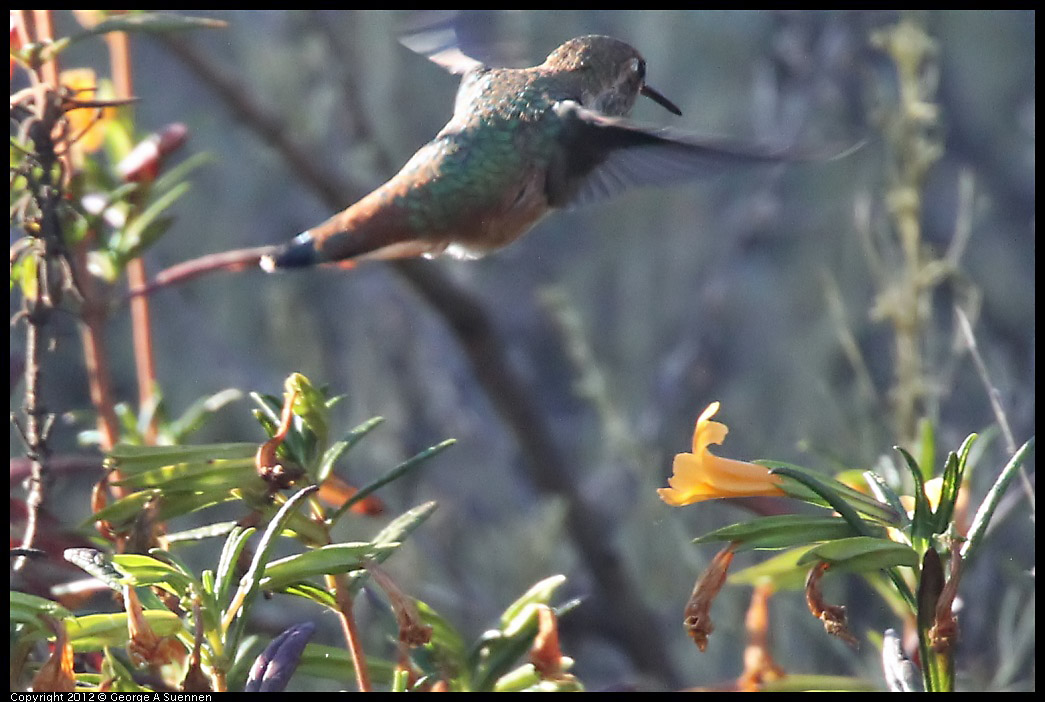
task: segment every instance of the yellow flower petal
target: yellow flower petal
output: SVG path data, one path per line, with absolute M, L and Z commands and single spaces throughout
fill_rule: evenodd
M 662 500 L 673 506 L 681 506 L 708 499 L 760 496 L 781 496 L 785 494 L 779 486 L 781 478 L 771 475 L 769 469 L 761 465 L 715 456 L 708 451 L 707 447 L 712 444 L 720 444 L 728 433 L 728 426 L 710 419 L 719 410 L 719 402 L 714 402 L 707 407 L 697 420 L 693 438 L 693 453 L 681 453 L 676 455 L 673 464 L 673 475 L 668 479 L 669 487 L 657 489 Z
M 117 111 L 113 108 L 102 108 L 100 118 L 98 108 L 78 108 L 67 112 L 66 117 L 70 125 L 70 137 L 78 139 L 74 145 L 74 161 L 82 160 L 82 154 L 91 153 L 99 149 L 104 141 L 107 124 L 115 118 Z M 97 82 L 94 70 L 87 68 L 64 70 L 60 77 L 60 83 L 71 91 L 74 99 L 89 101 L 97 98 L 96 90 Z

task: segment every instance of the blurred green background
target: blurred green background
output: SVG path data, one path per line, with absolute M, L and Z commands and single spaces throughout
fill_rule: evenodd
M 565 521 L 568 505 L 536 487 L 533 472 L 441 317 L 389 266 L 370 263 L 350 272 L 306 271 L 268 277 L 258 272 L 208 277 L 152 296 L 159 378 L 172 413 L 223 387 L 278 392 L 287 373 L 297 371 L 349 398 L 336 409 L 345 429 L 377 414 L 388 420 L 352 453 L 341 473 L 361 485 L 401 460 L 449 436 L 459 441 L 417 475 L 383 490 L 391 514 L 434 498 L 440 509 L 387 566 L 402 586 L 474 636 L 532 582 L 557 572 L 568 574 L 567 595 L 587 599 L 562 622 L 564 652 L 578 660 L 575 672 L 591 689 L 632 685 L 655 689 L 715 684 L 740 673 L 749 587 L 727 587 L 712 612 L 716 627 L 707 653 L 699 654 L 680 626 L 686 597 L 715 548 L 691 546 L 690 538 L 750 515 L 725 502 L 670 509 L 656 497 L 677 452 L 689 450 L 694 420 L 710 401 L 722 400 L 721 418 L 732 430 L 719 454 L 743 459 L 772 458 L 825 469 L 873 467 L 897 440 L 888 396 L 894 374 L 892 328 L 870 318 L 877 291 L 860 231 L 883 227 L 884 151 L 873 116 L 892 102 L 897 85 L 889 61 L 868 45 L 868 34 L 897 20 L 893 13 L 677 12 L 483 12 L 466 18 L 470 29 L 535 64 L 567 38 L 598 32 L 629 41 L 648 59 L 648 81 L 682 108 L 680 119 L 643 100 L 633 117 L 694 132 L 816 147 L 869 142 L 842 161 L 736 172 L 672 189 L 635 191 L 609 203 L 550 216 L 520 242 L 479 262 L 429 261 L 482 303 L 513 366 L 527 385 L 602 533 L 607 555 L 618 560 L 648 620 L 626 626 L 603 596 Z M 938 94 L 946 155 L 935 165 L 924 193 L 923 236 L 926 249 L 940 257 L 963 223 L 971 227 L 959 274 L 934 290 L 924 351 L 930 385 L 924 412 L 938 423 L 939 456 L 994 422 L 986 390 L 957 335 L 953 306 L 977 295 L 976 338 L 1019 444 L 1034 432 L 1034 13 L 941 11 L 923 17 L 940 50 Z M 441 128 L 451 114 L 457 80 L 396 42 L 405 17 L 392 12 L 200 12 L 229 22 L 225 30 L 193 32 L 188 40 L 267 110 L 315 165 L 353 184 L 343 207 L 380 183 Z M 175 228 L 145 257 L 151 272 L 205 253 L 282 241 L 333 214 L 254 130 L 233 118 L 224 101 L 158 41 L 133 38 L 137 125 L 143 133 L 180 120 L 191 128 L 186 153 L 208 151 L 215 160 L 195 174 L 193 191 L 178 204 Z M 1014 494 L 981 557 L 963 579 L 958 684 L 976 688 L 1033 688 L 1034 527 L 1026 497 Z M 867 643 L 854 655 L 806 613 L 800 593 L 784 593 L 771 602 L 776 659 L 787 671 L 855 674 L 879 681 L 877 654 Z M 59 342 L 60 377 L 48 380 L 52 409 L 89 408 L 75 327 L 66 320 Z M 848 605 L 858 635 L 897 624 L 868 588 L 842 577 L 828 585 L 828 599 Z M 127 401 L 136 396 L 127 316 L 116 314 L 109 335 L 118 392 Z M 223 410 L 199 441 L 259 440 L 260 431 L 243 401 Z M 996 439 L 972 477 L 976 505 L 1008 456 Z M 62 63 L 108 69 L 102 42 L 87 42 L 67 52 Z M 862 355 L 867 375 L 857 372 L 842 348 L 834 300 Z M 268 611 L 274 631 L 308 615 L 276 601 Z M 970 174 L 975 192 L 964 221 L 958 219 L 961 174 Z M 86 513 L 82 492 L 64 486 L 56 499 L 82 500 L 68 509 Z M 73 451 L 71 428 L 55 432 L 58 451 Z M 330 644 L 339 641 L 333 619 L 322 623 Z M 210 564 L 217 552 L 196 546 L 199 562 Z M 378 526 L 359 520 L 355 536 L 373 534 Z M 374 654 L 387 644 L 375 635 Z

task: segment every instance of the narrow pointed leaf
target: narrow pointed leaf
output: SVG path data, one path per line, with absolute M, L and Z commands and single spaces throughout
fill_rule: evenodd
M 87 38 L 113 32 L 126 32 L 165 33 L 204 28 L 223 28 L 227 26 L 226 22 L 211 18 L 193 17 L 170 13 L 154 12 L 145 12 L 112 16 L 87 30 L 64 38 L 54 43 L 54 47 L 48 47 L 48 55 L 64 50 L 67 46 Z
M 340 456 L 352 448 L 365 436 L 385 420 L 381 417 L 375 417 L 352 429 L 344 439 L 332 445 L 324 454 L 320 462 L 317 474 L 317 482 L 322 483 L 332 471 L 334 465 Z
M 763 582 L 771 582 L 776 591 L 787 590 L 798 590 L 803 589 L 809 568 L 798 566 L 798 562 L 810 547 L 798 547 L 781 553 L 773 557 L 733 573 L 729 577 L 727 582 L 731 584 L 756 585 Z
M 399 544 L 391 543 L 378 546 L 368 542 L 333 544 L 317 548 L 270 562 L 265 567 L 260 587 L 266 590 L 279 590 L 290 584 L 320 575 L 342 573 L 364 569 L 364 560 L 375 559 L 396 549 Z
M 77 652 L 99 650 L 105 647 L 116 647 L 125 645 L 129 639 L 128 626 L 128 616 L 126 612 L 109 614 L 96 614 L 70 618 L 64 620 L 71 643 Z M 162 637 L 176 635 L 184 626 L 177 615 L 166 609 L 147 609 L 142 612 L 145 619 L 156 634 Z
M 922 418 L 918 424 L 918 435 L 919 444 L 918 448 L 919 458 L 918 464 L 921 468 L 923 480 L 927 481 L 933 477 L 933 471 L 936 464 L 935 429 L 933 422 L 926 418 Z
M 375 547 L 396 545 L 402 542 L 432 514 L 437 506 L 437 502 L 431 501 L 417 506 L 402 514 L 387 525 L 374 536 L 371 542 Z M 366 575 L 365 571 L 352 573 L 348 575 L 350 593 L 354 595 L 360 588 Z M 378 563 L 383 562 L 393 551 L 381 549 L 375 552 L 374 560 Z
M 303 503 L 308 496 L 318 490 L 318 486 L 309 486 L 297 492 L 284 503 L 264 531 L 248 570 L 240 580 L 240 585 L 232 601 L 241 603 L 236 615 L 234 626 L 235 630 L 232 641 L 238 641 L 246 618 L 243 613 L 249 609 L 260 590 L 260 583 L 264 567 L 275 544 L 276 538 L 281 533 L 297 507 Z
M 1022 464 L 1034 445 L 1033 436 L 1019 448 L 1003 469 L 976 512 L 965 543 L 962 548 L 961 553 L 963 560 L 968 560 L 974 555 L 987 531 L 990 521 L 997 506 L 1012 480 L 1017 474 Z
M 172 543 L 192 541 L 200 541 L 212 538 L 227 536 L 237 526 L 237 522 L 233 521 L 225 521 L 221 522 L 217 522 L 192 529 L 169 533 L 166 537 L 167 543 Z
M 282 591 L 284 594 L 297 596 L 314 602 L 330 609 L 336 609 L 337 605 L 336 601 L 332 594 L 323 588 L 307 582 L 298 582 L 284 587 Z
M 888 539 L 859 536 L 829 542 L 814 547 L 805 553 L 798 561 L 798 565 L 812 565 L 820 561 L 825 561 L 831 564 L 831 571 L 860 572 L 891 568 L 901 566 L 916 567 L 920 561 L 917 552 L 907 545 L 894 542 Z
M 161 492 L 159 489 L 148 489 L 132 493 L 103 508 L 89 517 L 82 526 L 87 526 L 97 521 L 107 521 L 122 525 L 134 519 L 145 507 L 148 502 L 160 496 Z
M 354 668 L 350 655 L 345 648 L 309 643 L 301 655 L 297 669 L 298 675 L 306 675 L 335 681 L 341 683 L 353 683 L 355 679 Z M 391 681 L 395 665 L 388 661 L 367 656 L 367 666 L 374 683 L 385 685 Z
M 468 654 L 468 648 L 462 637 L 454 627 L 433 609 L 421 600 L 415 603 L 423 622 L 432 628 L 432 635 L 430 641 L 426 646 L 432 649 L 441 667 L 447 667 L 451 672 L 452 677 L 468 674 L 467 660 Z M 470 685 L 466 679 L 466 687 Z
M 861 678 L 842 676 L 799 674 L 790 674 L 778 680 L 765 683 L 760 690 L 764 692 L 814 692 L 827 691 L 850 692 L 874 692 L 878 691 L 877 687 L 867 680 Z
M 796 515 L 779 515 L 761 518 L 721 528 L 694 540 L 694 543 L 723 542 L 734 542 L 740 545 L 734 551 L 739 552 L 751 549 L 779 549 L 817 542 L 849 537 L 858 535 L 857 531 L 841 517 Z
M 559 574 L 544 579 L 533 585 L 519 598 L 506 608 L 500 619 L 501 628 L 506 629 L 512 626 L 514 620 L 520 616 L 525 608 L 537 604 L 548 604 L 554 592 L 566 582 L 566 576 Z
M 228 535 L 222 550 L 215 575 L 215 599 L 219 602 L 224 604 L 227 600 L 227 596 L 233 581 L 233 575 L 235 567 L 248 540 L 257 530 L 253 527 L 245 528 L 237 527 Z
M 193 579 L 176 568 L 153 557 L 139 554 L 117 554 L 112 557 L 113 565 L 123 576 L 124 582 L 136 586 L 148 586 L 153 585 L 164 586 L 169 591 L 181 597 L 186 595 L 194 583 Z
M 778 466 L 771 469 L 772 473 L 788 477 L 800 483 L 825 501 L 861 535 L 872 536 L 872 530 L 869 524 L 859 517 L 855 509 L 841 495 L 833 485 L 807 471 L 799 470 L 790 466 Z
M 372 543 L 376 545 L 385 545 L 404 541 L 406 537 L 429 517 L 437 507 L 437 502 L 430 501 L 412 508 L 392 521 L 382 529 L 372 538 Z
M 863 474 L 868 485 L 875 497 L 880 501 L 888 505 L 899 517 L 899 528 L 907 528 L 910 524 L 910 519 L 905 508 L 903 506 L 899 496 L 880 475 L 872 471 L 865 471 Z
M 106 464 L 116 468 L 124 475 L 131 475 L 150 470 L 183 463 L 203 463 L 222 460 L 251 459 L 257 451 L 257 443 L 223 443 L 193 446 L 172 446 L 156 447 L 119 444 L 109 451 Z
M 755 462 L 770 468 L 773 473 L 786 475 L 802 485 L 790 484 L 783 488 L 796 498 L 824 506 L 826 498 L 811 486 L 810 481 L 824 489 L 841 498 L 854 509 L 878 521 L 892 525 L 899 523 L 899 516 L 887 505 L 830 477 L 802 467 L 780 461 L 760 460 Z M 836 507 L 828 502 L 829 506 Z
M 34 595 L 11 590 L 10 595 L 10 618 L 12 622 L 30 623 L 35 625 L 39 623 L 38 616 L 45 615 L 57 619 L 63 619 L 71 616 L 71 612 L 59 603 Z
M 932 512 L 925 491 L 925 482 L 920 468 L 911 454 L 898 445 L 895 449 L 901 453 L 912 477 L 914 482 L 914 490 L 915 508 L 912 520 L 912 540 L 922 551 L 932 531 Z
M 328 524 L 333 524 L 353 506 L 373 493 L 381 487 L 400 478 L 420 466 L 422 463 L 456 443 L 456 439 L 448 439 L 419 453 L 407 460 L 376 480 L 361 488 L 329 517 Z

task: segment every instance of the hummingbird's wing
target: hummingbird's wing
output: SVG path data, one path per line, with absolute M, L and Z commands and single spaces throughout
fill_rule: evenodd
M 761 146 L 722 139 L 699 137 L 667 128 L 650 128 L 625 119 L 607 116 L 584 108 L 572 101 L 561 101 L 553 109 L 563 122 L 562 155 L 549 168 L 546 185 L 547 200 L 554 207 L 582 205 L 613 197 L 632 187 L 666 185 L 713 176 L 731 167 L 821 159 L 801 154 L 788 147 Z
M 522 41 L 498 38 L 497 25 L 498 19 L 504 14 L 503 10 L 492 11 L 472 10 L 466 12 L 456 11 L 419 10 L 411 13 L 410 17 L 402 27 L 399 40 L 405 47 L 431 60 L 451 73 L 461 75 L 485 66 L 496 67 L 522 67 L 527 65 L 525 45 Z

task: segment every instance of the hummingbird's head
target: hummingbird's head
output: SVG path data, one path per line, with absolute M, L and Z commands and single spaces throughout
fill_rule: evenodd
M 628 113 L 640 93 L 650 98 L 676 115 L 681 115 L 679 108 L 645 82 L 646 64 L 642 56 L 629 44 L 607 36 L 589 35 L 572 39 L 561 45 L 547 57 L 543 67 L 549 70 L 574 73 L 580 79 L 581 91 L 580 101 L 583 106 L 607 115 L 620 116 Z

